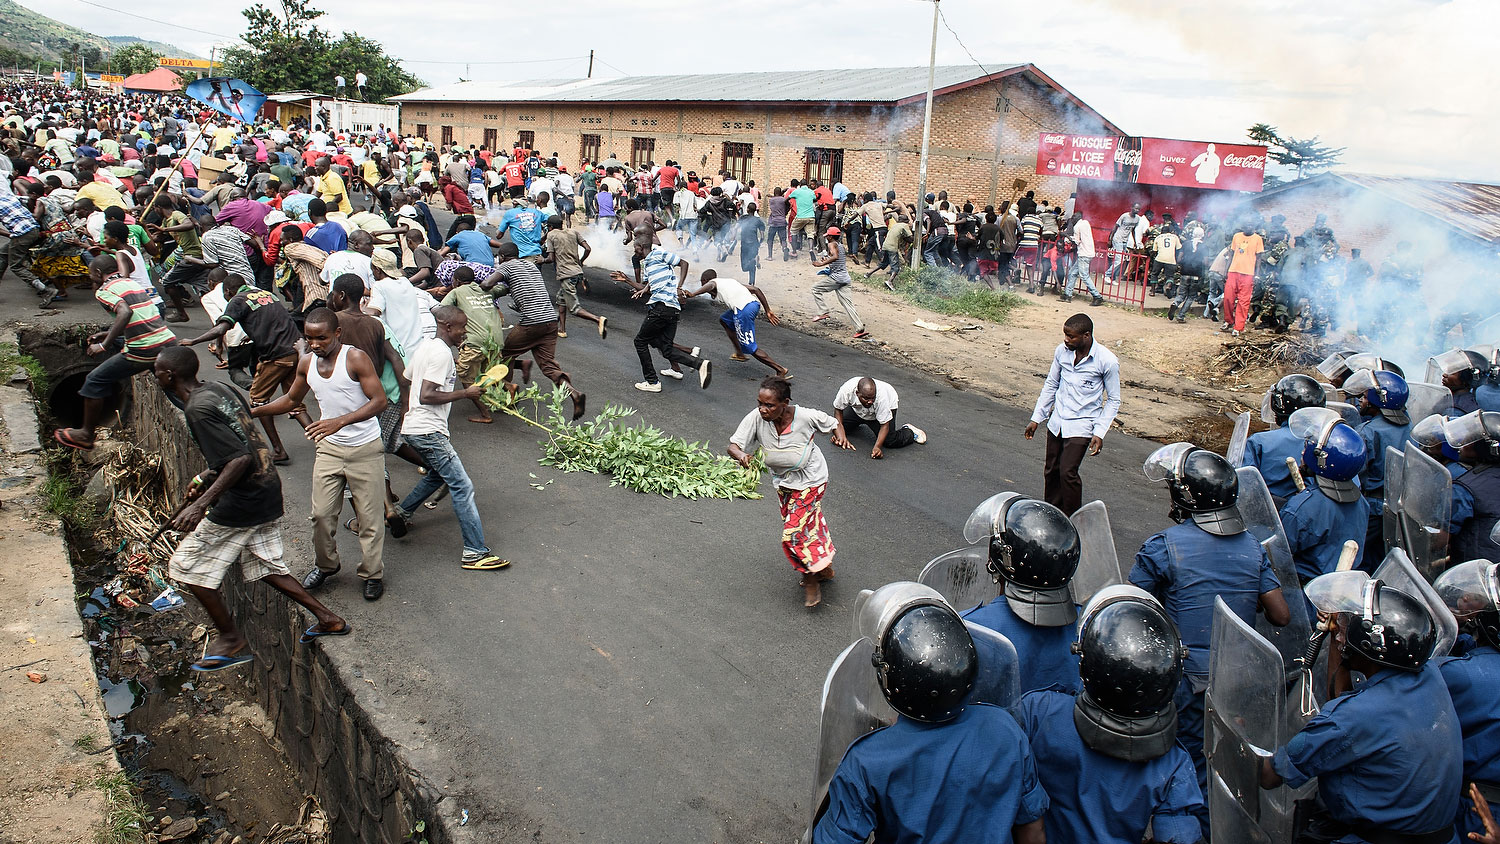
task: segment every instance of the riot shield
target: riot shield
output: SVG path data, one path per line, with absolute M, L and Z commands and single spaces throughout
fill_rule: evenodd
M 1231 612 L 1221 599 L 1216 597 L 1204 725 L 1205 753 L 1209 770 L 1207 800 L 1215 844 L 1277 844 L 1291 840 L 1293 829 L 1293 792 L 1284 786 L 1270 791 L 1259 788 L 1260 760 L 1273 754 L 1293 734 L 1288 719 L 1284 663 L 1276 647 Z
M 1234 466 L 1240 466 L 1243 462 L 1248 436 L 1248 431 L 1250 423 L 1250 411 L 1245 411 L 1233 417 L 1235 421 L 1235 426 L 1225 456 L 1229 463 Z
M 895 723 L 898 714 L 889 705 L 880 689 L 872 661 L 875 647 L 869 638 L 860 638 L 845 649 L 836 659 L 825 680 L 821 701 L 819 739 L 809 825 L 803 841 L 810 841 L 811 831 L 826 808 L 828 787 L 846 751 L 855 740 L 875 730 Z
M 1404 452 L 1403 490 L 1401 494 L 1400 521 L 1404 548 L 1411 561 L 1428 581 L 1435 579 L 1447 563 L 1447 535 L 1450 521 L 1452 497 L 1452 477 L 1443 465 L 1408 440 Z
M 1387 445 L 1385 453 L 1383 498 L 1384 504 L 1382 519 L 1382 534 L 1384 549 L 1387 553 L 1396 548 L 1404 548 L 1404 539 L 1402 533 L 1400 497 L 1404 487 L 1405 452 Z
M 1435 623 L 1437 638 L 1432 655 L 1448 655 L 1457 639 L 1458 631 L 1457 622 L 1436 591 L 1421 574 L 1402 549 L 1397 548 L 1389 552 L 1373 576 L 1381 581 L 1414 597 L 1426 606 Z
M 960 614 L 1001 596 L 1003 584 L 997 583 L 987 567 L 989 547 L 987 542 L 953 551 L 938 557 L 927 564 L 918 577 L 919 582 L 936 590 Z
M 1330 400 L 1324 405 L 1329 408 L 1337 411 L 1344 422 L 1357 430 L 1362 422 L 1362 419 L 1356 406 L 1350 403 Z
M 1079 534 L 1081 549 L 1080 561 L 1071 585 L 1074 603 L 1085 605 L 1099 590 L 1111 585 L 1126 582 L 1114 543 L 1108 513 L 1104 502 L 1095 500 L 1078 509 L 1070 519 Z
M 966 541 L 972 544 L 986 540 L 998 532 L 999 526 L 997 522 L 1003 515 L 1011 499 L 1022 497 L 1019 493 L 1009 491 L 996 494 L 977 505 L 966 521 L 963 531 L 963 535 Z
M 1279 581 L 1291 615 L 1290 624 L 1280 628 L 1272 626 L 1261 616 L 1258 622 L 1261 634 L 1275 646 L 1286 665 L 1293 666 L 1296 659 L 1302 655 L 1311 632 L 1311 626 L 1292 555 L 1279 517 L 1279 513 L 1260 473 L 1255 467 L 1242 467 L 1236 470 L 1239 482 L 1238 508 L 1248 530 L 1264 547 Z
M 1410 392 L 1406 407 L 1407 416 L 1413 421 L 1422 419 L 1433 414 L 1445 414 L 1452 409 L 1453 404 L 1451 392 L 1439 383 L 1426 383 L 1413 381 L 1407 383 Z
M 973 688 L 965 703 L 985 703 L 1012 709 L 1019 698 L 1018 656 L 1013 645 L 1004 635 L 974 623 L 965 621 L 978 655 L 979 672 L 975 679 Z

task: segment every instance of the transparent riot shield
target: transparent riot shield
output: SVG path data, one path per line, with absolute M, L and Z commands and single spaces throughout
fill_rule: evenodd
M 1209 770 L 1207 800 L 1215 844 L 1280 844 L 1292 840 L 1295 792 L 1285 787 L 1263 791 L 1258 784 L 1261 760 L 1274 754 L 1291 736 L 1293 729 L 1288 717 L 1284 664 L 1277 648 L 1231 612 L 1221 599 L 1216 597 L 1208 685 L 1205 697 L 1205 752 Z
M 1012 643 L 1002 634 L 971 622 L 964 621 L 973 641 L 978 655 L 979 669 L 973 689 L 967 699 L 966 703 L 984 703 L 1013 709 L 1019 697 L 1019 679 L 1018 656 Z
M 1401 506 L 1400 497 L 1404 488 L 1405 452 L 1387 445 L 1385 452 L 1383 497 L 1384 503 L 1382 518 L 1382 536 L 1384 544 L 1384 551 L 1388 552 L 1396 548 L 1405 548 L 1402 531 Z
M 1351 427 L 1357 430 L 1362 422 L 1362 420 L 1357 407 L 1353 404 L 1346 402 L 1329 400 L 1325 406 L 1338 412 L 1342 420 Z
M 1402 549 L 1397 548 L 1389 552 L 1373 576 L 1384 583 L 1409 594 L 1424 604 L 1434 620 L 1437 632 L 1437 638 L 1432 655 L 1448 655 L 1457 639 L 1458 631 L 1457 622 L 1439 595 L 1417 569 Z
M 1452 477 L 1443 465 L 1408 440 L 1404 450 L 1403 490 L 1401 494 L 1400 522 L 1404 548 L 1411 561 L 1427 581 L 1434 580 L 1447 564 L 1447 549 L 1452 497 Z
M 1311 632 L 1311 624 L 1295 566 L 1277 509 L 1261 475 L 1256 467 L 1242 467 L 1236 470 L 1239 482 L 1238 508 L 1248 530 L 1265 548 L 1290 610 L 1291 620 L 1287 626 L 1279 628 L 1272 626 L 1261 616 L 1258 622 L 1261 634 L 1274 645 L 1287 666 L 1294 667 L 1296 659 L 1301 656 Z
M 1245 411 L 1231 418 L 1235 420 L 1233 432 L 1225 456 L 1229 463 L 1234 466 L 1238 466 L 1243 463 L 1249 429 L 1251 415 L 1249 411 Z
M 1453 404 L 1451 392 L 1439 383 L 1414 382 L 1407 382 L 1410 393 L 1406 406 L 1408 417 L 1414 421 L 1422 419 L 1433 414 L 1445 414 L 1452 409 Z
M 873 663 L 874 645 L 869 638 L 860 638 L 845 649 L 836 659 L 825 680 L 821 702 L 819 739 L 809 825 L 803 841 L 811 841 L 811 831 L 826 808 L 828 787 L 846 751 L 855 740 L 875 730 L 895 723 L 897 714 L 889 705 L 880 689 Z
M 1070 519 L 1079 534 L 1081 549 L 1080 562 L 1071 584 L 1073 601 L 1083 606 L 1100 590 L 1111 585 L 1126 582 L 1114 543 L 1108 513 L 1104 502 L 1095 500 L 1078 509 Z
M 926 565 L 918 577 L 917 581 L 938 591 L 951 606 L 961 614 L 1001 596 L 1002 584 L 998 583 L 987 567 L 989 548 L 987 543 L 959 549 L 937 557 Z

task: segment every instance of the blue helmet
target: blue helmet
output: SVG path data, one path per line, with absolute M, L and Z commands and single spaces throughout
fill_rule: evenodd
M 1343 388 L 1347 394 L 1361 394 L 1370 405 L 1378 409 L 1390 421 L 1399 425 L 1407 425 L 1410 421 L 1405 411 L 1410 392 L 1406 380 L 1396 373 L 1383 370 L 1358 370 L 1347 379 Z
M 1336 411 L 1324 408 L 1305 408 L 1295 412 L 1289 420 L 1289 429 L 1304 440 L 1302 463 L 1316 479 L 1318 487 L 1333 500 L 1343 503 L 1355 501 L 1362 494 L 1354 480 L 1365 466 L 1367 454 L 1365 443 L 1358 433 L 1343 421 Z

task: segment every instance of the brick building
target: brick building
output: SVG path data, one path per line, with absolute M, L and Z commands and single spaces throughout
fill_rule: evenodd
M 783 185 L 791 178 L 819 178 L 830 184 L 839 180 L 856 190 L 895 190 L 904 198 L 913 198 L 917 186 L 927 75 L 926 67 L 501 82 L 462 82 L 390 98 L 401 106 L 400 132 L 440 143 L 508 148 L 517 143 L 547 155 L 556 152 L 564 166 L 614 157 L 634 164 L 671 159 L 696 172 L 726 171 L 764 186 Z M 985 204 L 1011 199 L 1028 188 L 1060 204 L 1074 188 L 1076 179 L 1034 174 L 1038 133 L 1122 134 L 1121 130 L 1032 65 L 1020 63 L 986 75 L 971 66 L 937 67 L 928 180 L 930 190 L 947 190 L 951 198 Z

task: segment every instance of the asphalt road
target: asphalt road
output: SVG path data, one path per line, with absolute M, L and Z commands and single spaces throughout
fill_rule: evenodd
M 352 534 L 340 531 L 346 570 L 323 590 L 330 604 L 353 622 L 356 635 L 324 646 L 339 658 L 380 727 L 407 750 L 413 764 L 452 795 L 451 816 L 467 808 L 475 841 L 793 842 L 806 824 L 821 684 L 832 659 L 850 642 L 851 607 L 859 590 L 915 577 L 927 560 L 962 545 L 961 526 L 975 503 L 998 491 L 1041 495 L 1042 442 L 1020 436 L 1031 408 L 1013 408 L 880 361 L 860 350 L 761 323 L 762 345 L 794 372 L 793 401 L 827 410 L 842 380 L 864 374 L 890 382 L 900 394 L 900 418 L 927 429 L 930 441 L 872 460 L 868 433 L 855 436 L 858 451 L 842 451 L 821 440 L 832 473 L 825 505 L 838 555 L 823 607 L 804 610 L 796 575 L 781 555 L 774 493 L 758 501 L 676 501 L 610 487 L 607 478 L 542 468 L 535 430 L 502 415 L 490 426 L 467 423 L 465 404 L 452 412 L 453 441 L 473 478 L 489 544 L 515 565 L 492 574 L 462 571 L 457 523 L 448 504 L 420 512 L 409 536 L 385 543 L 386 597 L 374 605 L 361 600 L 353 571 L 359 548 Z M 721 450 L 740 419 L 755 406 L 756 384 L 769 370 L 755 361 L 734 363 L 714 309 L 705 302 L 688 303 L 678 341 L 702 346 L 716 366 L 711 388 L 666 380 L 660 395 L 633 390 L 641 372 L 630 341 L 644 308 L 595 271 L 587 307 L 612 319 L 607 342 L 579 322 L 559 345 L 559 358 L 596 410 L 613 401 L 635 408 L 641 420 Z M 1107 501 L 1122 557 L 1168 522 L 1166 494 L 1147 485 L 1139 467 L 1156 444 L 1115 433 L 1084 467 L 1086 498 Z M 286 419 L 280 425 L 294 463 L 284 469 L 293 567 L 298 575 L 312 560 L 306 509 L 312 448 Z M 15 318 L 33 313 L 31 292 L 10 281 L 0 286 L 0 305 Z M 399 495 L 418 478 L 411 466 L 394 459 L 387 464 Z M 95 317 L 98 307 L 83 299 L 49 322 Z M 179 335 L 203 330 L 202 312 Z

